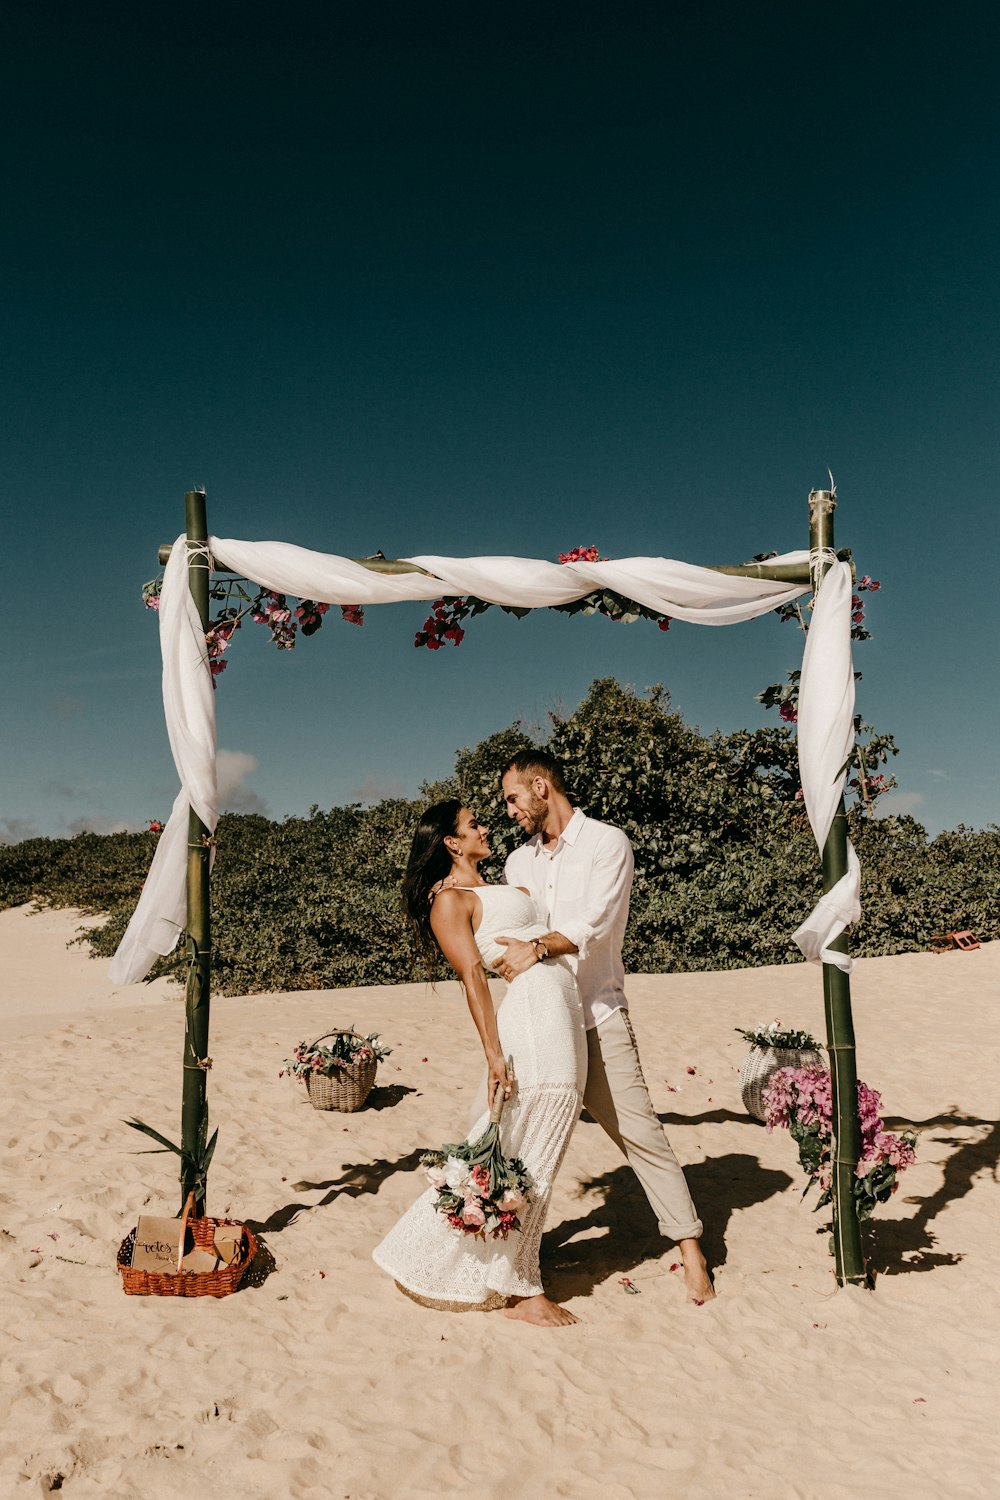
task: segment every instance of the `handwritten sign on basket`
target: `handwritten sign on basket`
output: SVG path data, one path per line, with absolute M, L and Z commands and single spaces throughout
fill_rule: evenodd
M 185 1233 L 187 1226 L 185 1219 L 150 1216 L 139 1216 L 131 1262 L 132 1268 L 165 1274 L 176 1274 L 183 1253 Z

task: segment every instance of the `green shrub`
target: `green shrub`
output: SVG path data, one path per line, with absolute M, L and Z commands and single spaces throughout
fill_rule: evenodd
M 587 813 L 625 829 L 634 843 L 637 866 L 624 956 L 629 970 L 651 972 L 733 968 L 798 961 L 791 934 L 821 892 L 819 861 L 800 801 L 794 737 L 784 728 L 705 737 L 682 721 L 659 686 L 643 695 L 606 678 L 595 682 L 572 716 L 554 717 L 547 745 L 563 762 L 570 792 Z M 414 827 L 426 803 L 457 794 L 492 826 L 493 859 L 483 872 L 495 879 L 521 834 L 504 812 L 498 777 L 510 757 L 533 744 L 521 725 L 517 723 L 458 753 L 452 777 L 423 786 L 421 800 L 392 799 L 370 808 L 347 806 L 275 822 L 252 814 L 221 817 L 212 894 L 214 986 L 226 994 L 399 982 L 427 976 L 403 918 L 399 890 Z M 852 812 L 850 829 L 862 863 L 864 915 L 850 941 L 859 956 L 925 950 L 936 933 L 968 926 L 982 939 L 1000 937 L 1000 829 L 958 829 L 933 839 L 909 816 L 865 821 Z M 83 937 L 97 956 L 113 954 L 131 914 L 156 843 L 154 834 L 83 835 L 73 839 L 36 839 L 0 848 L 0 907 L 29 901 L 107 913 L 106 923 Z M 184 963 L 177 952 L 156 966 L 154 976 Z M 432 978 L 448 973 L 442 961 Z

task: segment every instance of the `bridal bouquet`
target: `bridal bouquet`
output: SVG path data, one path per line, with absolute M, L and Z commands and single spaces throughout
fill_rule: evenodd
M 433 1206 L 457 1232 L 482 1238 L 506 1238 L 510 1231 L 521 1229 L 520 1214 L 530 1200 L 533 1179 L 521 1160 L 503 1156 L 500 1137 L 500 1118 L 503 1107 L 503 1094 L 498 1088 L 490 1122 L 477 1141 L 443 1145 L 440 1149 L 424 1153 L 420 1159 L 430 1185 L 438 1194 Z

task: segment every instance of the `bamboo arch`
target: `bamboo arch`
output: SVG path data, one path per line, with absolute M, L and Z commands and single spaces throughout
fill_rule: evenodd
M 853 1189 L 860 1148 L 855 1037 L 852 1017 L 846 925 L 856 917 L 856 910 L 837 900 L 851 876 L 857 882 L 857 862 L 849 845 L 842 788 L 845 766 L 836 777 L 836 800 L 830 803 L 822 849 L 824 919 L 839 918 L 831 928 L 837 935 L 818 944 L 809 957 L 822 957 L 825 1016 L 833 1098 L 834 1147 L 832 1180 L 835 1267 L 838 1284 L 868 1285 Z M 204 1214 L 207 1172 L 206 1151 L 208 1122 L 207 1087 L 211 968 L 210 876 L 215 833 L 187 800 L 186 931 L 188 956 L 181 1135 L 181 1199 L 195 1192 L 197 1213 Z M 834 550 L 835 493 L 830 489 L 809 492 L 809 550 L 772 564 L 761 562 L 694 571 L 784 585 L 795 596 L 812 586 L 818 600 L 820 584 L 839 559 Z M 210 580 L 215 559 L 210 551 L 205 491 L 186 493 L 187 576 L 191 603 L 203 636 L 209 629 Z M 430 571 L 414 561 L 379 559 L 334 560 L 387 577 L 424 574 L 435 586 L 422 597 L 448 596 L 448 588 Z M 128 969 L 122 958 L 129 933 L 112 963 L 112 978 L 126 983 L 149 969 Z M 825 786 L 816 790 L 812 794 L 829 798 L 835 789 Z M 663 564 L 663 559 L 632 559 L 633 564 Z M 772 610 L 781 598 L 763 603 L 757 613 Z M 160 548 L 160 563 L 169 561 L 171 547 Z M 519 601 L 528 608 L 550 601 L 535 599 Z M 179 771 L 182 765 L 172 731 L 171 741 Z M 815 832 L 817 826 L 806 787 L 806 800 Z M 845 640 L 850 667 L 849 618 Z M 800 756 L 805 721 L 800 717 Z M 230 550 L 256 545 L 228 543 Z M 421 597 L 411 589 L 397 597 Z M 214 772 L 214 733 L 210 752 Z M 356 602 L 331 598 L 330 603 Z

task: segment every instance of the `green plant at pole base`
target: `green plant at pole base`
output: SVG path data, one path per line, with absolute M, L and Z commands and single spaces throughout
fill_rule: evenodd
M 207 1187 L 207 1176 L 218 1138 L 218 1127 L 213 1133 L 210 1139 L 199 1142 L 193 1151 L 171 1141 L 153 1128 L 136 1118 L 122 1122 L 161 1143 L 158 1149 L 154 1148 L 137 1154 L 159 1154 L 171 1151 L 181 1159 L 183 1180 L 189 1184 L 189 1191 L 195 1191 L 196 1205 L 200 1205 L 203 1213 Z

